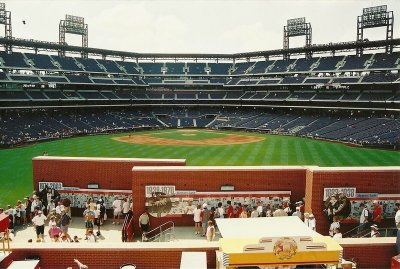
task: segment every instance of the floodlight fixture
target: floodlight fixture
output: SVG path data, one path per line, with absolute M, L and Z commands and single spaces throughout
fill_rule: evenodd
M 386 41 L 393 39 L 393 24 L 394 20 L 393 11 L 387 11 L 387 5 L 382 5 L 380 6 L 369 7 L 363 9 L 363 14 L 357 17 L 357 42 L 364 42 L 364 29 L 380 27 L 386 26 Z M 386 53 L 391 53 L 393 50 L 393 45 L 386 45 Z M 357 55 L 361 55 L 363 51 L 362 45 L 357 48 Z
M 88 47 L 88 24 L 85 24 L 84 18 L 82 17 L 71 15 L 66 15 L 64 20 L 60 20 L 59 27 L 59 44 L 64 45 L 66 45 L 65 36 L 67 33 L 70 34 L 81 35 L 82 37 L 82 47 Z M 87 58 L 87 53 L 83 52 L 81 53 L 83 58 Z M 65 56 L 65 51 L 59 51 L 60 56 Z
M 283 47 L 284 51 L 285 50 L 289 49 L 289 38 L 291 37 L 302 36 L 306 36 L 306 42 L 305 46 L 308 47 L 312 46 L 311 45 L 312 39 L 312 30 L 311 23 L 307 23 L 305 17 L 300 17 L 302 18 L 287 19 L 287 24 L 284 28 Z M 306 53 L 306 57 L 310 59 L 312 55 L 310 51 Z M 289 55 L 286 53 L 284 56 L 285 60 L 289 58 Z
M 11 16 L 11 12 L 6 10 L 6 8 L 5 3 L 0 3 L 0 24 L 4 24 L 5 28 L 5 38 L 13 39 L 12 38 L 12 33 Z M 11 45 L 5 45 L 5 49 L 7 53 L 11 53 L 12 52 L 12 48 Z

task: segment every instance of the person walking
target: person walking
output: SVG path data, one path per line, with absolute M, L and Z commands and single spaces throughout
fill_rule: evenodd
M 139 220 L 139 227 L 141 228 L 142 234 L 142 241 L 146 241 L 143 239 L 146 239 L 145 234 L 148 230 L 150 226 L 150 220 L 147 209 L 140 215 Z
M 39 210 L 37 215 L 32 219 L 32 222 L 35 227 L 37 238 L 37 242 L 44 242 L 44 230 L 45 220 L 48 218 L 41 212 L 43 211 Z
M 195 228 L 195 234 L 200 234 L 201 220 L 201 205 L 197 205 L 196 209 L 194 209 L 193 214 L 193 218 L 195 225 L 194 230 Z
M 208 224 L 206 233 L 206 237 L 208 241 L 213 241 L 213 240 L 215 236 L 215 230 L 213 222 L 210 220 L 206 223 Z

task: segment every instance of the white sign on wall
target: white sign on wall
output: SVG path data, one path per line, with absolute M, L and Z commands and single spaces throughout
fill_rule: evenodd
M 341 193 L 348 198 L 355 197 L 356 197 L 356 188 L 352 187 L 337 187 L 333 188 L 324 188 L 324 195 L 323 200 L 325 201 L 330 197 Z
M 155 194 L 153 193 L 162 193 L 166 195 L 175 195 L 175 186 L 173 185 L 147 185 L 149 186 L 145 186 L 145 196 L 147 197 L 151 197 Z
M 49 188 L 54 188 L 56 190 L 62 190 L 63 188 L 63 183 L 61 182 L 39 182 L 39 186 L 38 187 L 39 191 L 41 191 L 47 186 Z

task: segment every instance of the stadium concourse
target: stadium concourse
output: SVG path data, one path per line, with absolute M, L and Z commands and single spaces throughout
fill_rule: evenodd
M 16 211 L 11 205 L 0 214 L 0 232 L 5 232 L 5 244 L 12 224 L 19 225 L 10 249 L 4 250 L 0 260 L 0 269 L 12 266 L 13 261 L 37 260 L 35 267 L 55 269 L 71 266 L 75 258 L 92 268 L 117 268 L 130 263 L 142 268 L 179 268 L 184 252 L 203 252 L 203 268 L 237 268 L 241 265 L 274 269 L 280 266 L 341 266 L 342 258 L 353 258 L 360 268 L 389 268 L 391 261 L 396 267 L 400 236 L 397 226 L 400 176 L 397 156 L 400 144 L 400 39 L 394 36 L 394 14 L 384 6 L 365 8 L 357 19 L 357 36 L 355 41 L 315 45 L 312 40 L 312 26 L 305 18 L 289 19 L 283 29 L 283 49 L 224 54 L 139 53 L 88 47 L 88 26 L 83 17 L 67 15 L 59 23 L 59 43 L 20 38 L 12 35 L 11 12 L 0 2 L 0 23 L 5 25 L 4 37 L 0 39 L 0 101 L 0 145 L 4 154 L 14 153 L 31 143 L 40 147 L 42 142 L 65 139 L 68 150 L 75 141 L 70 137 L 119 132 L 126 132 L 130 141 L 133 131 L 185 128 L 210 129 L 279 134 L 327 140 L 354 146 L 389 149 L 395 164 L 390 167 L 383 155 L 373 151 L 358 155 L 364 167 L 320 167 L 316 165 L 273 166 L 269 163 L 259 166 L 186 166 L 186 160 L 173 161 L 118 158 L 63 157 L 49 156 L 47 151 L 31 160 L 35 147 L 26 147 L 30 152 L 18 158 L 25 161 L 22 168 L 33 166 L 33 188 L 38 192 L 25 194 L 37 204 L 30 207 L 35 230 L 20 223 L 22 202 L 17 202 Z M 60 198 L 60 221 L 53 224 L 62 228 L 61 239 L 68 234 L 68 215 L 72 213 L 71 235 L 88 236 L 88 242 L 95 241 L 94 224 L 101 224 L 102 211 L 107 210 L 110 218 L 124 210 L 125 218 L 124 225 L 105 223 L 96 245 L 77 243 L 54 244 L 45 237 L 45 243 L 27 242 L 27 238 L 40 240 L 44 222 L 41 211 L 53 211 L 39 205 Z M 226 227 L 230 217 L 236 215 L 234 226 L 247 238 L 224 238 L 218 242 L 208 242 L 201 236 L 212 238 L 214 223 L 205 221 L 216 213 L 227 218 L 215 224 Z M 239 209 L 254 217 L 262 216 L 280 230 L 272 236 L 247 232 L 251 220 L 239 220 Z M 364 34 L 364 29 L 386 27 L 386 39 L 370 41 Z M 338 218 L 345 238 L 334 241 L 328 234 L 331 225 L 336 225 Z M 192 227 L 181 230 L 184 239 L 175 237 L 174 226 L 195 226 L 205 228 L 194 235 Z M 302 35 L 306 41 L 303 47 L 289 48 L 289 38 Z M 65 34 L 79 35 L 82 39 L 82 46 L 69 46 Z M 288 214 L 289 209 L 295 212 L 294 222 L 276 220 L 276 216 Z M 376 156 L 385 166 L 366 166 L 371 155 Z M 368 230 L 371 221 L 385 236 L 378 238 Z M 1 166 L 4 175 L 20 176 L 22 170 L 7 171 Z M 319 149 L 313 148 L 307 155 L 314 156 Z M 367 218 L 380 212 L 382 218 Z M 131 242 L 134 231 L 137 240 L 146 242 Z M 330 157 L 338 159 L 337 152 L 332 151 Z M 152 231 L 146 231 L 150 219 Z M 76 156 L 78 151 L 63 155 Z M 288 157 L 288 149 L 280 155 Z M 128 148 L 129 144 L 117 142 Z

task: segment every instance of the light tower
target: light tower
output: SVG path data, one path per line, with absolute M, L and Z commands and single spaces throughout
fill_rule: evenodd
M 0 24 L 4 24 L 5 26 L 5 38 L 13 39 L 12 38 L 12 32 L 11 17 L 11 13 L 10 11 L 6 11 L 5 7 L 5 3 L 0 3 Z M 12 51 L 12 46 L 10 45 L 5 45 L 5 49 L 7 53 L 11 53 Z
M 369 7 L 363 9 L 363 14 L 357 17 L 357 43 L 364 41 L 364 29 L 371 28 L 381 27 L 386 26 L 386 40 L 388 41 L 393 39 L 393 28 L 394 18 L 393 11 L 387 11 L 387 5 L 383 5 L 381 6 Z M 391 53 L 393 49 L 393 45 L 387 44 L 386 47 L 386 53 Z M 363 51 L 362 45 L 357 48 L 357 55 L 362 55 Z
M 302 36 L 306 36 L 306 42 L 305 46 L 307 47 L 311 47 L 312 39 L 312 30 L 311 23 L 306 23 L 306 21 L 305 17 L 301 17 L 303 18 L 299 18 L 291 19 L 287 20 L 287 24 L 284 28 L 283 47 L 283 49 L 289 49 L 289 38 L 291 37 Z M 306 58 L 311 58 L 312 54 L 312 52 L 307 50 L 306 54 Z M 291 56 L 286 53 L 285 52 L 284 58 L 287 59 Z
M 85 24 L 84 19 L 85 18 L 71 15 L 66 15 L 65 20 L 60 20 L 59 27 L 59 44 L 64 45 L 66 45 L 65 38 L 65 34 L 67 33 L 71 34 L 80 35 L 82 36 L 82 46 L 83 48 L 88 47 L 88 24 Z M 83 51 L 82 52 L 81 54 L 82 58 L 87 58 L 87 53 Z M 61 56 L 65 56 L 65 51 L 59 51 L 59 55 Z

